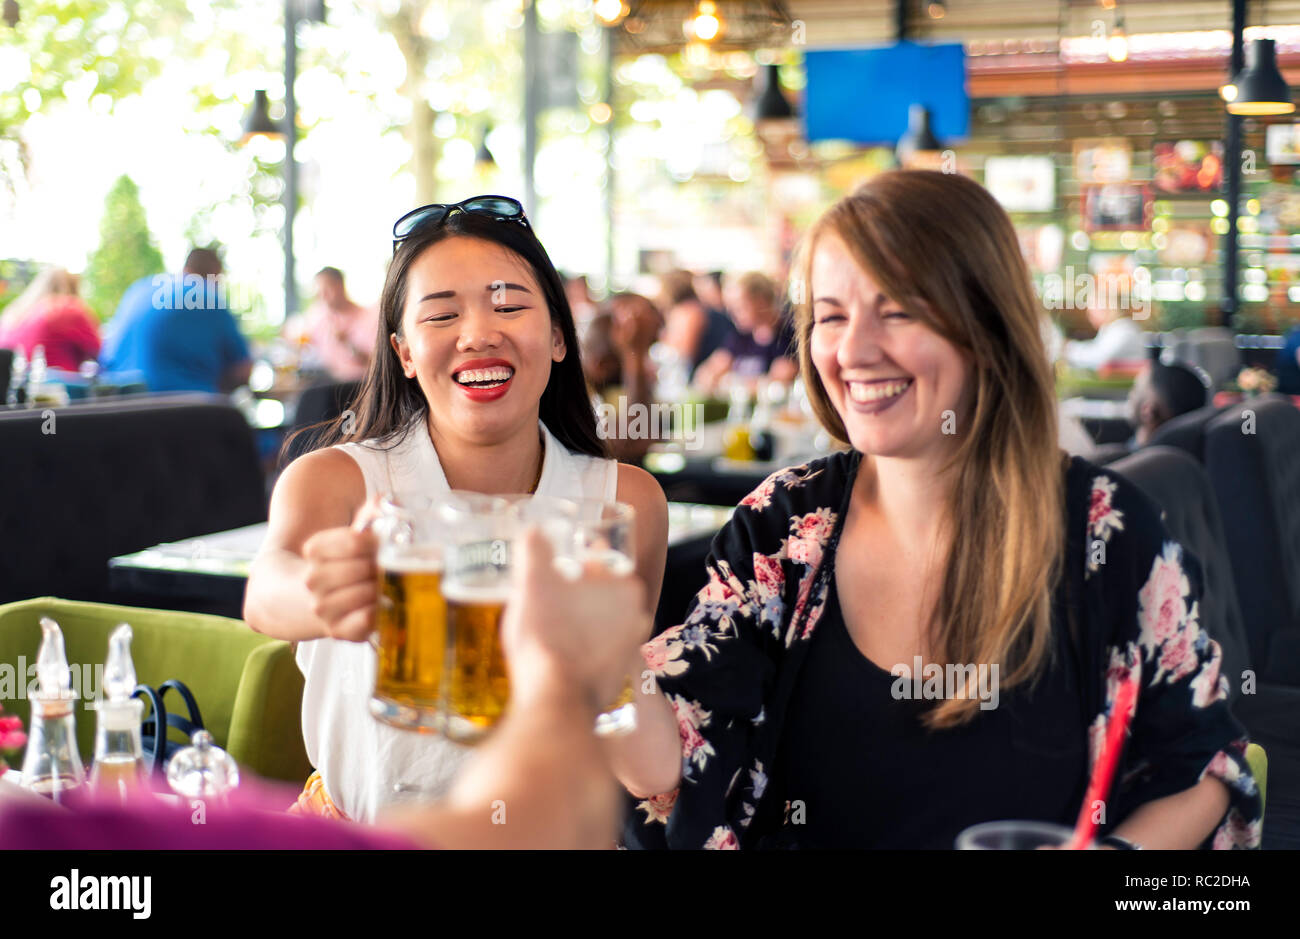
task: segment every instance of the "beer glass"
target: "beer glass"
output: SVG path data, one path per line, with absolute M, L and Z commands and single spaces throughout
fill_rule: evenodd
M 371 715 L 391 726 L 426 733 L 441 733 L 445 722 L 442 699 L 446 645 L 446 604 L 441 590 L 446 534 L 441 499 L 426 500 L 408 509 L 389 499 L 381 503 L 379 517 L 371 524 L 380 541 L 378 563 L 380 584 L 374 643 L 377 655 L 375 688 L 370 703 Z
M 1065 826 L 1046 822 L 1022 820 L 1004 820 L 981 823 L 967 828 L 958 835 L 954 846 L 959 850 L 1034 850 L 1047 847 L 1061 848 L 1068 844 L 1073 836 L 1073 830 Z
M 626 503 L 592 500 L 578 500 L 578 518 L 573 527 L 572 551 L 557 559 L 557 565 L 571 577 L 579 576 L 583 566 L 590 561 L 597 561 L 613 574 L 624 576 L 635 571 L 634 509 Z M 636 730 L 637 720 L 632 676 L 626 676 L 622 690 L 613 704 L 596 717 L 595 733 L 602 736 L 622 735 Z
M 458 492 L 450 496 L 440 513 L 448 529 L 447 558 L 441 589 L 446 602 L 447 646 L 447 671 L 444 683 L 445 733 L 449 740 L 470 744 L 481 741 L 503 716 L 511 688 L 501 642 L 500 627 L 510 589 L 512 543 L 520 525 L 519 515 L 505 499 Z

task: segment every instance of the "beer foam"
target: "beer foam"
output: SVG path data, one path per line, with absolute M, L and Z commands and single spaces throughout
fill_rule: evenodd
M 444 580 L 441 587 L 446 601 L 464 604 L 505 604 L 509 598 L 510 586 L 506 581 L 488 584 L 477 584 Z
M 437 548 L 426 548 L 413 552 L 409 551 L 401 552 L 390 549 L 386 551 L 381 549 L 377 561 L 382 569 L 398 573 L 441 573 L 445 567 L 441 550 Z

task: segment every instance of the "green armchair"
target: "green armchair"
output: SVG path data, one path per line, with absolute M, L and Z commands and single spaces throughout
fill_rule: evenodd
M 0 605 L 0 700 L 7 714 L 17 715 L 30 725 L 26 688 L 35 682 L 35 663 L 40 641 L 39 618 L 49 615 L 61 625 L 73 680 L 84 701 L 76 710 L 77 738 L 82 757 L 89 773 L 95 730 L 95 715 L 88 698 L 99 694 L 109 634 L 120 621 L 129 623 L 133 631 L 132 649 L 138 681 L 156 687 L 167 679 L 178 679 L 193 691 L 206 726 L 217 744 L 227 750 L 243 769 L 268 779 L 303 783 L 311 772 L 301 733 L 302 678 L 288 643 L 253 632 L 241 621 L 218 616 L 62 600 L 46 597 Z M 176 695 L 167 695 L 167 708 L 183 714 L 186 706 Z M 171 740 L 181 740 L 178 730 L 171 730 Z

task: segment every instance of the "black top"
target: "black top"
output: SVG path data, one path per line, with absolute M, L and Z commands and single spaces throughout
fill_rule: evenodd
M 938 702 L 925 699 L 947 681 L 931 671 L 917 671 L 914 662 L 904 663 L 911 671 L 898 678 L 862 654 L 847 630 L 832 577 L 825 618 L 814 638 L 792 700 L 773 777 L 789 807 L 779 835 L 762 846 L 812 848 L 951 849 L 958 833 L 972 824 L 1001 819 L 1035 819 L 1073 826 L 1083 795 L 1088 769 L 1085 745 L 1089 715 L 1084 712 L 1076 657 L 1062 643 L 1047 676 L 1032 689 L 1001 690 L 989 668 L 979 675 L 978 700 L 992 706 L 958 728 L 931 732 L 921 720 Z

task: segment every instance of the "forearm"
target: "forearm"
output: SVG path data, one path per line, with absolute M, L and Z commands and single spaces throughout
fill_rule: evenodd
M 272 549 L 261 552 L 254 561 L 248 580 L 243 611 L 243 618 L 253 630 L 275 638 L 290 641 L 299 641 L 323 638 L 329 635 L 325 622 L 314 612 L 315 598 L 306 585 L 307 561 L 289 551 Z
M 1162 849 L 1194 849 L 1200 846 L 1220 823 L 1229 805 L 1229 794 L 1227 789 L 1218 779 L 1207 777 L 1191 788 L 1144 804 L 1134 811 L 1114 832 L 1118 836 L 1147 848 Z
M 647 672 L 644 660 L 638 655 L 628 668 L 634 687 L 634 700 L 637 710 L 637 729 L 626 736 L 610 737 L 605 740 L 605 752 L 615 776 L 632 795 L 645 798 L 671 791 L 680 783 L 682 748 L 676 717 L 672 707 L 652 676 Z
M 618 790 L 592 730 L 595 714 L 594 707 L 562 687 L 529 703 L 512 703 L 511 711 L 489 741 L 465 767 L 444 802 L 432 808 L 404 810 L 383 816 L 379 822 L 407 833 L 429 846 L 451 849 L 597 849 L 613 847 L 617 832 Z

